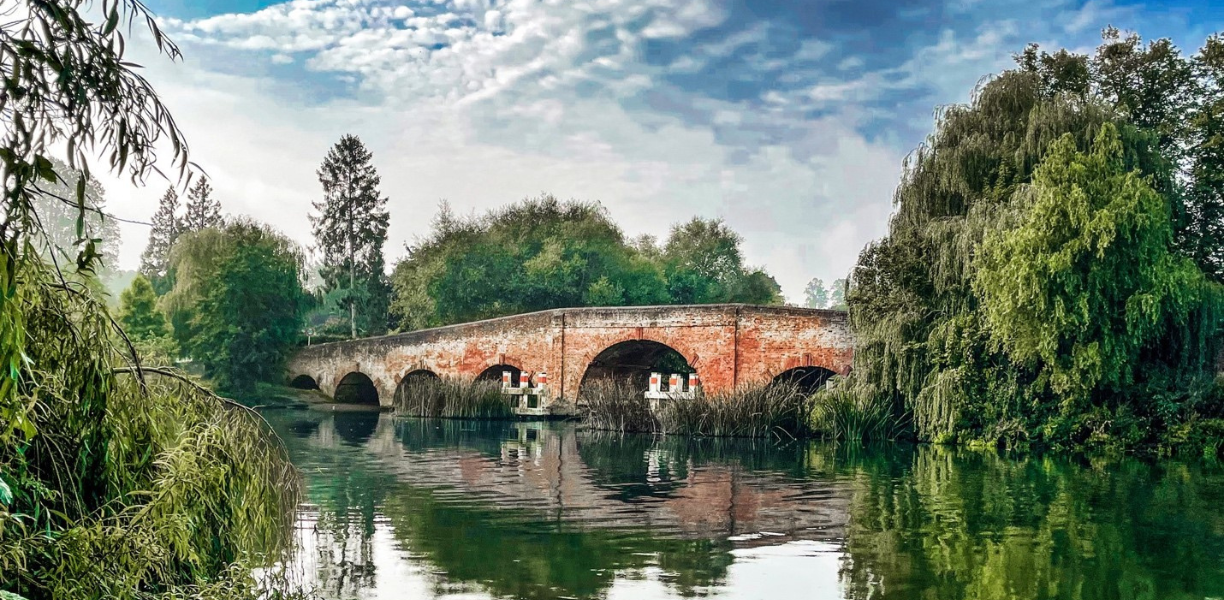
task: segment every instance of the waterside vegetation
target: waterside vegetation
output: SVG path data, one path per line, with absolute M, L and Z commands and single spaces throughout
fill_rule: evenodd
M 1224 244 L 1218 223 L 1224 215 L 1221 154 L 1224 133 L 1224 38 L 1212 36 L 1195 56 L 1186 58 L 1167 39 L 1148 42 L 1108 29 L 1096 54 L 1048 53 L 1033 45 L 1017 57 L 1018 67 L 983 82 L 969 104 L 942 108 L 930 138 L 907 159 L 887 237 L 865 248 L 852 274 L 847 300 L 856 341 L 855 366 L 846 393 L 857 394 L 857 405 L 877 404 L 909 422 L 917 440 L 1027 447 L 1217 455 L 1224 426 L 1224 398 L 1215 382 L 1220 337 Z
M 98 275 L 106 253 L 105 227 L 95 228 L 102 203 L 95 198 L 87 153 L 101 153 L 113 174 L 139 182 L 158 169 L 154 147 L 170 150 L 172 170 L 188 178 L 189 155 L 182 133 L 147 81 L 126 61 L 120 23 L 143 24 L 159 51 L 176 59 L 180 54 L 141 3 L 129 0 L 88 3 L 78 0 L 27 3 L 6 13 L 9 19 L 0 32 L 4 109 L 0 114 L 0 178 L 5 182 L 0 239 L 0 596 L 33 600 L 69 598 L 267 598 L 288 593 L 280 577 L 254 579 L 253 568 L 273 566 L 287 545 L 298 495 L 297 476 L 279 440 L 254 412 L 222 399 L 172 371 L 142 369 L 139 356 L 106 305 Z M 130 295 L 122 318 L 139 335 L 158 336 L 158 321 L 147 318 L 148 296 L 142 286 Z M 73 215 L 75 238 L 65 243 L 57 230 L 65 213 Z M 48 202 L 62 210 L 53 222 L 43 219 Z M 68 151 L 63 165 L 49 159 L 52 148 Z
M 471 381 L 430 376 L 426 377 L 411 377 L 397 389 L 393 407 L 397 415 L 417 417 L 482 419 L 498 419 L 513 418 L 508 396 L 502 394 L 500 382 L 479 380 Z

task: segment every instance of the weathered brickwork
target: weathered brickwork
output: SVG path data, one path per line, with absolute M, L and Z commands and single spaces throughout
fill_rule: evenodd
M 300 351 L 289 363 L 289 378 L 307 375 L 326 393 L 333 395 L 339 382 L 349 373 L 362 372 L 374 382 L 381 405 L 390 405 L 399 382 L 415 371 L 472 379 L 496 365 L 509 365 L 533 373 L 547 371 L 556 396 L 573 401 L 590 363 L 603 351 L 620 342 L 643 340 L 664 344 L 681 354 L 698 373 L 707 392 L 725 391 L 742 384 L 767 381 L 795 367 L 822 367 L 843 375 L 849 372 L 854 348 L 844 313 L 837 311 L 742 305 L 687 306 L 560 309 L 375 338 L 311 346 Z

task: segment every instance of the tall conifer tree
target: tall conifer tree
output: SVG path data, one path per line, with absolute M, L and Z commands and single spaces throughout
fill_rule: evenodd
M 182 231 L 199 231 L 206 228 L 220 226 L 223 221 L 220 204 L 212 195 L 213 190 L 206 178 L 200 177 L 188 192 L 187 201 L 185 205 L 185 212 L 182 222 Z
M 386 239 L 389 216 L 386 208 L 387 200 L 378 190 L 380 178 L 371 163 L 372 155 L 356 135 L 345 135 L 328 153 L 317 173 L 324 192 L 322 200 L 313 204 L 317 213 L 310 216 L 317 249 L 321 254 L 321 274 L 325 283 L 325 293 L 337 299 L 341 306 L 347 309 L 352 337 L 357 337 L 359 331 L 368 334 L 379 334 L 386 328 L 389 290 L 384 271 L 383 245 Z
M 142 255 L 140 272 L 152 283 L 155 290 L 160 294 L 168 290 L 165 280 L 167 274 L 170 249 L 183 230 L 183 225 L 177 214 L 180 202 L 177 192 L 171 186 L 160 200 L 158 209 L 152 219 L 152 226 L 147 247 Z

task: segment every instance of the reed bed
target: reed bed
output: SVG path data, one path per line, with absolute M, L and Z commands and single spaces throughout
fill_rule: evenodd
M 792 438 L 806 436 L 809 432 L 809 399 L 794 385 L 782 384 L 745 387 L 731 392 L 711 395 L 700 394 L 694 398 L 663 400 L 657 413 L 652 412 L 642 392 L 622 382 L 599 381 L 585 385 L 580 400 L 585 425 L 592 429 L 626 432 L 644 432 L 665 434 L 722 437 L 769 437 Z
M 465 419 L 504 419 L 513 417 L 508 398 L 501 393 L 500 382 L 490 381 L 467 381 L 454 378 L 431 378 L 416 378 L 403 384 L 396 395 L 394 405 L 396 414 L 405 416 Z
M 810 426 L 814 434 L 821 438 L 840 441 L 863 442 L 899 439 L 907 430 L 907 421 L 893 410 L 892 404 L 872 390 L 851 384 L 845 380 L 834 380 L 831 385 L 819 391 L 813 396 L 810 414 Z
M 650 409 L 649 402 L 644 397 L 643 392 L 633 387 L 630 382 L 604 379 L 584 383 L 580 392 L 578 403 L 584 425 L 589 429 L 623 432 L 661 432 L 661 425 Z

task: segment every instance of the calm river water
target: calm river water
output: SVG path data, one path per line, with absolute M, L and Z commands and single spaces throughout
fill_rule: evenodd
M 579 430 L 571 424 L 440 421 L 396 418 L 388 414 L 269 411 L 266 415 L 283 436 L 306 479 L 307 501 L 297 528 L 301 546 L 296 569 L 327 598 L 600 598 L 640 600 L 702 596 L 733 599 L 886 598 L 1224 598 L 1224 469 L 1185 463 L 1001 457 L 993 453 L 922 446 L 863 449 L 802 442 L 780 443 L 621 436 Z

